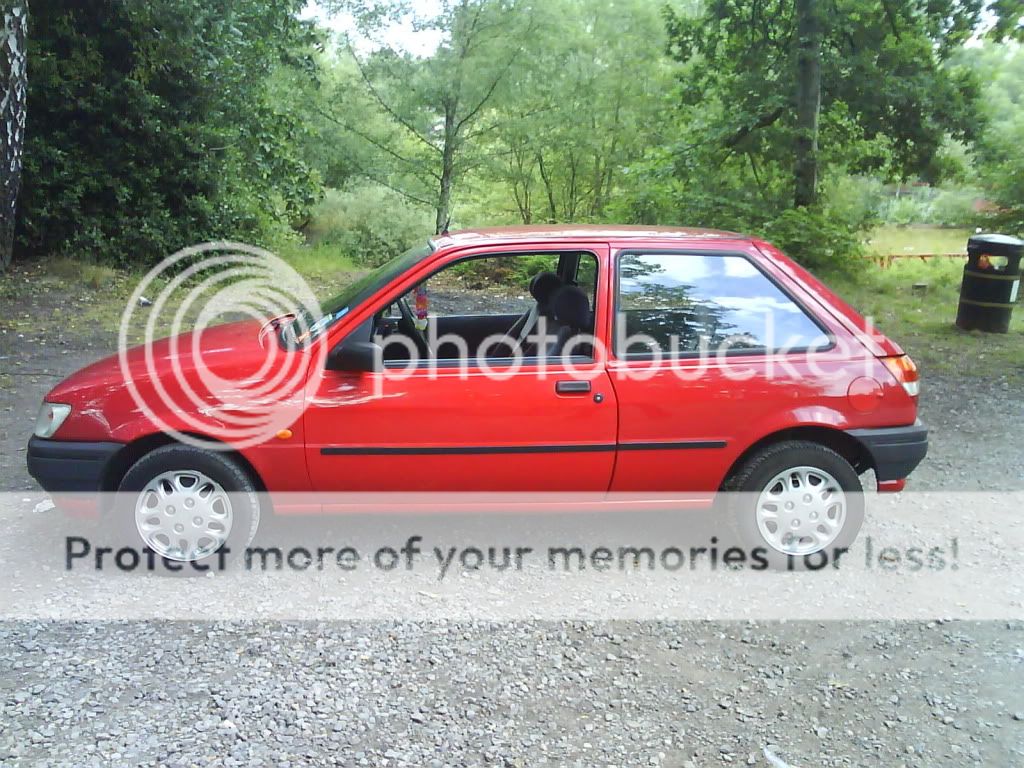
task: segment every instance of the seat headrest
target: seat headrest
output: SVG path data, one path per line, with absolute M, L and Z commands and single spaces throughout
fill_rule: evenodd
M 557 322 L 575 329 L 582 329 L 589 323 L 589 301 L 585 292 L 576 286 L 567 285 L 560 288 L 554 295 L 552 299 L 552 310 L 554 318 Z
M 540 272 L 531 279 L 529 286 L 530 293 L 537 302 L 543 304 L 548 302 L 556 291 L 562 287 L 562 280 L 555 274 L 551 272 Z

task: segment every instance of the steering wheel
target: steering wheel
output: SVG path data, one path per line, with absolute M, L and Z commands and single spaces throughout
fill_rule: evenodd
M 412 339 L 422 360 L 427 359 L 431 356 L 429 346 L 424 333 L 417 328 L 415 322 L 415 317 L 405 297 L 400 297 L 397 302 L 400 316 L 398 322 L 398 326 L 404 334 Z

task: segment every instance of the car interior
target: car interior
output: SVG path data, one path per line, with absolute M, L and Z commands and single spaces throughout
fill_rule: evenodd
M 490 255 L 449 265 L 433 275 L 415 290 L 399 298 L 375 316 L 371 336 L 384 346 L 384 362 L 408 361 L 414 349 L 419 359 L 458 360 L 467 354 L 474 360 L 479 354 L 488 359 L 506 358 L 592 357 L 592 346 L 583 339 L 593 333 L 597 267 L 595 257 L 590 252 L 543 254 L 552 268 L 541 268 L 531 274 L 525 283 L 512 281 L 471 289 L 462 287 L 457 279 L 447 279 L 444 275 L 452 266 L 491 259 L 519 259 L 519 269 L 512 271 L 513 276 L 521 274 L 524 266 L 536 263 L 521 254 Z M 459 305 L 460 289 L 474 306 L 472 312 L 448 311 L 430 306 L 431 291 L 437 290 L 450 304 Z M 520 311 L 509 311 L 511 301 L 502 291 L 514 294 L 525 307 Z

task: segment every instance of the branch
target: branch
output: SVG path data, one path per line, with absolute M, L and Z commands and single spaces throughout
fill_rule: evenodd
M 435 152 L 439 152 L 438 148 L 425 138 L 415 127 L 399 114 L 386 102 L 373 85 L 360 61 L 351 46 L 351 42 L 346 38 L 346 45 L 354 61 L 362 79 L 368 90 L 378 104 L 393 120 L 406 129 L 418 140 Z
M 483 3 L 475 4 L 473 17 L 468 30 L 464 38 L 464 43 L 461 48 L 460 59 L 464 60 L 472 49 L 473 39 L 477 30 L 480 19 L 483 9 Z M 464 11 L 468 4 L 464 0 L 460 7 Z
M 518 46 L 514 51 L 504 66 L 498 74 L 492 81 L 481 100 L 456 124 L 456 132 L 459 132 L 463 126 L 471 121 L 486 104 L 490 100 L 499 84 L 503 80 L 522 51 L 522 46 Z M 522 34 L 523 38 L 528 37 L 532 32 L 534 28 L 533 20 L 532 19 Z
M 776 122 L 785 112 L 785 107 L 780 106 L 769 112 L 761 115 L 753 124 L 741 127 L 725 140 L 724 147 L 731 149 L 744 140 L 747 136 L 753 132 L 770 126 Z
M 358 171 L 358 175 L 393 191 L 412 201 L 431 208 L 436 207 L 436 201 L 430 201 L 419 197 L 409 192 L 387 182 L 360 168 Z
M 478 137 L 491 132 L 497 129 L 506 127 L 508 123 L 508 119 L 504 117 L 474 130 L 466 132 L 463 136 L 464 140 L 471 141 Z M 531 117 L 551 111 L 553 107 L 549 105 L 544 106 L 518 113 L 513 117 L 517 120 L 521 121 Z
M 456 132 L 460 131 L 465 124 L 471 121 L 490 99 L 501 81 L 510 69 L 518 54 L 511 57 L 498 75 L 494 78 L 486 92 L 482 98 L 456 125 Z
M 893 34 L 897 41 L 901 41 L 901 36 L 898 27 L 896 17 L 890 5 L 886 0 L 882 0 L 882 5 Z
M 440 180 L 440 176 L 416 161 L 405 157 L 384 143 L 357 129 L 322 108 L 317 107 L 316 112 L 326 119 L 334 123 L 343 129 L 352 133 L 400 162 L 420 170 L 430 175 L 436 180 Z

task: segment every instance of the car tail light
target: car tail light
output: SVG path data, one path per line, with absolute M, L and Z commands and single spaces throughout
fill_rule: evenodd
M 910 397 L 917 397 L 919 393 L 919 373 L 916 365 L 908 355 L 901 355 L 880 358 L 886 367 L 901 384 Z

